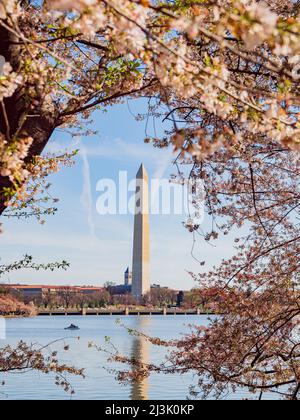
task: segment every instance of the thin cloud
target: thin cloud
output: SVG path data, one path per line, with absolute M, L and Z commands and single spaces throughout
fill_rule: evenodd
M 86 215 L 91 237 L 96 237 L 96 231 L 94 222 L 93 217 L 93 204 L 92 191 L 91 184 L 90 169 L 87 153 L 85 146 L 81 142 L 80 151 L 80 155 L 82 159 L 83 188 L 80 200 Z

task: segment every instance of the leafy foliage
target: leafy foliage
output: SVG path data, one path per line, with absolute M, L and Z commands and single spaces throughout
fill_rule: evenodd
M 8 273 L 12 271 L 23 269 L 32 269 L 37 271 L 42 270 L 48 270 L 53 271 L 56 269 L 62 269 L 66 270 L 69 266 L 69 263 L 65 261 L 44 264 L 40 264 L 33 262 L 33 258 L 29 255 L 25 255 L 22 260 L 16 261 L 8 265 L 0 265 L 0 276 L 1 276 Z

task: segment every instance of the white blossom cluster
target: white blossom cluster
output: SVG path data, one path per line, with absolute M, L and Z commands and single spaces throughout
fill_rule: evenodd
M 18 73 L 13 72 L 11 65 L 7 62 L 5 62 L 3 66 L 2 71 L 0 75 L 0 100 L 1 102 L 4 98 L 12 96 L 15 91 L 22 82 L 23 79 L 22 76 L 17 74 Z

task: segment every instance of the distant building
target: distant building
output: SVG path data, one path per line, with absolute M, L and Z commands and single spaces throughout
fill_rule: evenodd
M 132 284 L 132 271 L 131 273 L 128 266 L 124 274 L 124 282 L 125 286 L 133 285 Z
M 109 293 L 110 291 L 111 295 L 122 295 L 126 294 L 131 293 L 131 285 L 117 285 L 115 286 L 111 286 L 109 289 Z
M 68 290 L 75 293 L 90 294 L 96 293 L 104 289 L 102 287 L 88 286 L 68 286 L 46 285 L 27 285 L 13 284 L 11 285 L 5 285 L 5 288 L 17 294 L 21 294 L 23 299 L 27 301 L 36 299 L 43 298 L 44 294 L 49 292 L 55 294 L 59 293 L 60 291 L 64 291 Z
M 177 306 L 180 307 L 184 301 L 184 293 L 183 291 L 179 291 L 177 295 Z

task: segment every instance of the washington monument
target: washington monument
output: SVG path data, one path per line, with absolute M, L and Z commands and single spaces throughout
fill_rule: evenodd
M 136 199 L 134 223 L 133 255 L 132 276 L 132 294 L 138 301 L 144 295 L 150 291 L 150 276 L 149 272 L 150 254 L 149 223 L 148 175 L 143 164 L 142 163 L 136 176 L 136 190 L 135 195 Z

